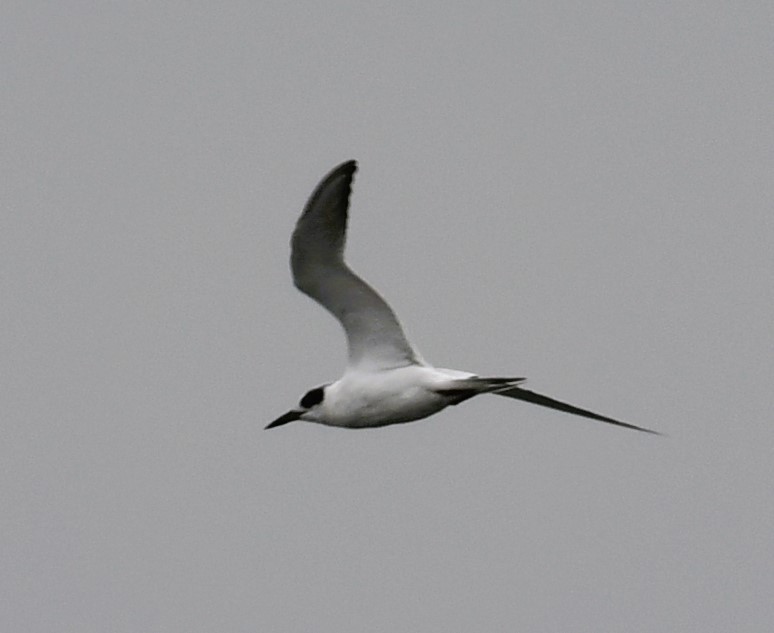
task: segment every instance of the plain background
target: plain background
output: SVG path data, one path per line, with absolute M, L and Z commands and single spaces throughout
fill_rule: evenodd
M 10 2 L 2 8 L 2 202 L 0 223 L 0 493 L 0 630 L 29 632 L 670 631 L 765 631 L 774 619 L 774 425 L 771 412 L 774 369 L 774 16 L 770 2 L 222 2 Z M 500 398 L 478 398 L 420 423 L 350 432 L 303 423 L 262 431 L 310 388 L 338 377 L 346 357 L 339 324 L 292 287 L 287 263 L 289 234 L 311 189 L 330 168 L 350 157 L 360 160 L 352 201 L 349 263 L 389 299 L 423 354 L 434 364 L 490 374 L 529 376 L 528 387 L 668 434 L 657 438 Z

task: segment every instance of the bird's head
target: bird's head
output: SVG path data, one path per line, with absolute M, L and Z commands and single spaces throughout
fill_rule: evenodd
M 310 390 L 300 399 L 298 407 L 289 411 L 278 418 L 265 427 L 267 429 L 273 428 L 297 420 L 302 420 L 314 422 L 321 422 L 322 414 L 321 409 L 325 395 L 325 390 L 328 385 L 322 385 L 314 388 Z

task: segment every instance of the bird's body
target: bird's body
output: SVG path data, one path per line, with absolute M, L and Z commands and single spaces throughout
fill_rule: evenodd
M 431 415 L 452 404 L 458 403 L 475 395 L 488 392 L 517 384 L 523 379 L 483 379 L 466 372 L 431 367 L 426 365 L 413 364 L 402 367 L 374 372 L 356 370 L 348 371 L 337 381 L 324 387 L 324 398 L 319 406 L 320 421 L 330 425 L 354 428 L 376 427 L 417 420 Z
M 344 375 L 333 383 L 312 389 L 304 395 L 297 407 L 266 426 L 272 428 L 298 419 L 340 427 L 355 428 L 378 427 L 421 419 L 480 394 L 493 393 L 637 430 L 652 432 L 518 387 L 524 378 L 499 377 L 489 378 L 462 371 L 435 368 L 426 363 L 405 336 L 396 315 L 380 295 L 346 265 L 343 254 L 346 236 L 347 215 L 351 185 L 357 163 L 349 161 L 335 168 L 317 186 L 297 223 L 291 242 L 291 265 L 295 287 L 319 303 L 341 322 L 347 337 L 349 362 Z
M 448 377 L 444 382 L 444 376 L 432 368 L 416 365 L 411 365 L 378 373 L 351 371 L 325 389 L 325 397 L 321 405 L 321 415 L 330 425 L 357 428 L 374 427 L 417 420 L 438 412 L 446 406 L 446 397 L 435 390 L 450 383 Z

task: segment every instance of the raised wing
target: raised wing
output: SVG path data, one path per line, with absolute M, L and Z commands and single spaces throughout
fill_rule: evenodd
M 356 161 L 348 161 L 333 169 L 317 186 L 298 221 L 291 242 L 291 267 L 295 286 L 324 307 L 340 321 L 346 333 L 350 366 L 374 369 L 386 369 L 421 363 L 421 359 L 406 338 L 395 314 L 379 294 L 349 268 L 344 261 L 349 198 L 353 176 L 357 168 Z
M 513 387 L 501 391 L 493 392 L 497 395 L 504 396 L 521 400 L 542 406 L 600 421 L 619 426 L 644 432 L 658 435 L 662 435 L 655 431 L 610 418 L 543 395 L 518 387 Z

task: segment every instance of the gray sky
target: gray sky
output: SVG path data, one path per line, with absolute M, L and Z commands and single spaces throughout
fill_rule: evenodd
M 3 85 L 0 243 L 2 440 L 0 444 L 0 629 L 25 632 L 396 631 L 764 631 L 774 618 L 774 433 L 772 395 L 774 368 L 774 45 L 770 2 L 391 3 L 378 6 L 355 2 L 99 3 L 4 2 L 0 24 Z M 302 423 L 261 431 L 309 388 L 338 377 L 345 359 L 339 324 L 291 287 L 287 260 L 289 232 L 314 185 L 331 167 L 348 158 L 359 159 L 350 226 L 349 263 L 388 298 L 421 351 L 432 363 L 494 375 L 526 375 L 531 388 L 669 434 L 665 440 L 503 399 L 482 397 L 419 423 L 351 432 Z

